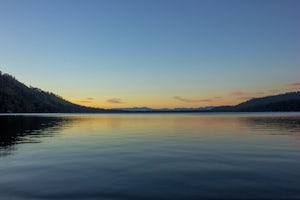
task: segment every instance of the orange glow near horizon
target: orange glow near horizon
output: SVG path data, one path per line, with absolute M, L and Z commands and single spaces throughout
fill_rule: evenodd
M 91 107 L 108 109 L 117 108 L 145 107 L 157 109 L 164 108 L 195 108 L 211 106 L 217 106 L 236 105 L 240 103 L 244 102 L 253 98 L 257 98 L 287 92 L 291 92 L 285 88 L 275 90 L 265 90 L 268 92 L 248 92 L 236 91 L 224 93 L 219 96 L 215 94 L 202 95 L 202 99 L 201 97 L 195 98 L 196 97 L 191 98 L 183 96 L 160 95 L 158 94 L 156 99 L 154 96 L 142 96 L 137 97 L 128 95 L 123 97 L 118 98 L 110 97 L 102 97 L 100 96 L 92 98 L 81 98 L 77 96 L 68 96 L 66 99 L 71 102 L 79 105 Z
M 73 103 L 84 106 L 92 107 L 109 109 L 114 108 L 121 108 L 142 107 L 147 107 L 156 109 L 165 108 L 194 108 L 212 106 L 233 105 L 237 104 L 237 102 L 232 100 L 220 100 L 208 102 L 203 102 L 197 103 L 199 102 L 189 103 L 177 101 L 174 99 L 170 99 L 172 100 L 160 100 L 154 101 L 154 100 L 134 102 L 133 101 L 129 103 L 125 102 L 126 103 L 115 104 L 104 101 L 99 101 L 95 100 L 88 102 L 86 102 L 78 100 L 69 100 Z

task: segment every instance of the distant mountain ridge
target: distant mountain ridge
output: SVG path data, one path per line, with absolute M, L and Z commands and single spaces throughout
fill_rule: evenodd
M 257 112 L 296 111 L 300 111 L 300 92 L 291 92 L 289 93 L 252 99 L 234 106 L 222 106 L 214 107 L 212 106 L 196 108 L 172 108 L 154 109 L 146 107 L 121 108 L 113 109 L 106 109 L 86 107 L 72 103 L 52 93 L 43 91 L 43 90 L 37 88 L 29 87 L 15 79 L 13 76 L 6 74 L 2 74 L 0 70 L 0 113 L 129 113 L 133 112 L 134 113 L 142 112 L 146 113 L 157 112 Z
M 141 107 L 123 108 L 117 108 L 111 110 L 114 110 L 122 111 L 135 112 L 193 112 L 208 111 L 214 108 L 213 106 L 209 106 L 209 107 L 189 108 L 166 108 L 156 109 L 145 107 Z

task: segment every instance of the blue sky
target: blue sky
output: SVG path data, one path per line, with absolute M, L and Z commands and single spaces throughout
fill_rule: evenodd
M 194 107 L 238 103 L 248 98 L 295 90 L 299 90 L 300 58 L 300 1 L 183 1 L 164 0 L 154 1 L 100 1 L 25 0 L 0 0 L 0 70 L 13 75 L 22 82 L 45 90 L 54 92 L 75 103 L 100 107 L 129 107 L 133 106 L 164 107 Z

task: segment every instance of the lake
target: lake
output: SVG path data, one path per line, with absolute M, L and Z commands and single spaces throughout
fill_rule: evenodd
M 0 115 L 0 198 L 4 200 L 51 199 L 142 199 L 285 199 L 300 199 L 300 113 L 219 113 L 215 114 L 207 113 L 194 113 L 182 114 L 76 114 Z

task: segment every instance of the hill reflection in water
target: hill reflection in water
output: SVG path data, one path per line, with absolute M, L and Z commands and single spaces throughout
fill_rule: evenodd
M 70 118 L 59 117 L 41 116 L 27 116 L 17 115 L 15 116 L 0 116 L 0 156 L 7 155 L 14 149 L 15 149 L 16 145 L 23 143 L 36 143 L 40 142 L 39 138 L 44 137 L 52 137 L 60 131 L 70 120 Z

